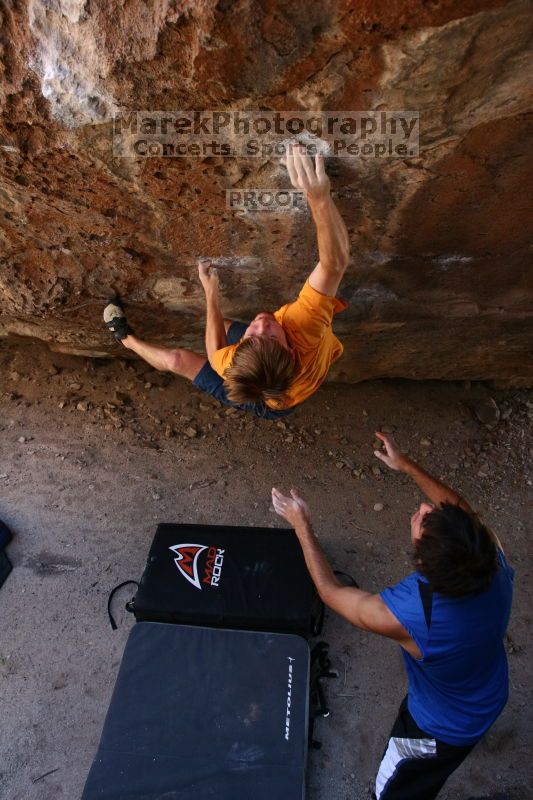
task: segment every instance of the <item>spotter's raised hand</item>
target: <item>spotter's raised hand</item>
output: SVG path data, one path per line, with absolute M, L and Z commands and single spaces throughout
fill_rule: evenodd
M 300 496 L 296 489 L 290 489 L 290 497 L 283 495 L 277 488 L 272 488 L 272 503 L 277 514 L 287 520 L 291 526 L 295 528 L 300 524 L 310 521 L 310 511 L 306 502 Z

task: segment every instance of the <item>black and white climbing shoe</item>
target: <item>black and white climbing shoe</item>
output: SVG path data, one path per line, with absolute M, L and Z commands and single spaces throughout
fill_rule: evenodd
M 109 300 L 104 309 L 103 315 L 104 321 L 108 329 L 112 332 L 115 339 L 120 341 L 133 332 L 128 323 L 122 304 L 117 296 L 113 296 Z

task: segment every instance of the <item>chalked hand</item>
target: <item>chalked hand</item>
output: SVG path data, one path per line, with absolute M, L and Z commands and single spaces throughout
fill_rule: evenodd
M 289 144 L 288 151 L 285 162 L 293 187 L 303 192 L 309 201 L 314 201 L 327 198 L 330 192 L 330 181 L 325 171 L 324 156 L 320 154 L 315 155 L 314 164 L 312 158 L 306 154 L 303 145 L 297 145 Z
M 198 259 L 198 269 L 200 281 L 205 291 L 218 291 L 219 285 L 219 278 L 218 271 L 208 260 L 202 259 Z

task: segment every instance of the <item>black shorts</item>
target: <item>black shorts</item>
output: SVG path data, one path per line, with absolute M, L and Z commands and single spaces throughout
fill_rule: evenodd
M 255 403 L 237 404 L 230 401 L 227 396 L 224 386 L 223 378 L 215 371 L 207 361 L 192 382 L 194 386 L 208 393 L 224 404 L 238 409 L 252 412 L 258 417 L 271 420 L 279 419 L 293 413 L 296 407 L 280 410 L 274 410 L 262 403 Z M 233 322 L 227 333 L 228 344 L 238 344 L 248 326 L 247 323 Z
M 461 747 L 446 744 L 420 729 L 409 712 L 406 697 L 403 701 L 394 724 L 376 777 L 375 796 L 378 800 L 434 800 L 447 779 L 463 761 L 477 743 Z

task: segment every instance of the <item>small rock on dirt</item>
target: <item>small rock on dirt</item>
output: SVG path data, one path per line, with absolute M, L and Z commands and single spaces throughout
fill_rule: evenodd
M 500 411 L 494 399 L 492 398 L 486 398 L 477 402 L 473 409 L 473 411 L 477 419 L 489 429 L 495 428 L 498 423 L 500 418 Z
M 132 399 L 130 395 L 124 392 L 116 390 L 115 393 L 115 400 L 119 403 L 126 405 L 131 405 Z

